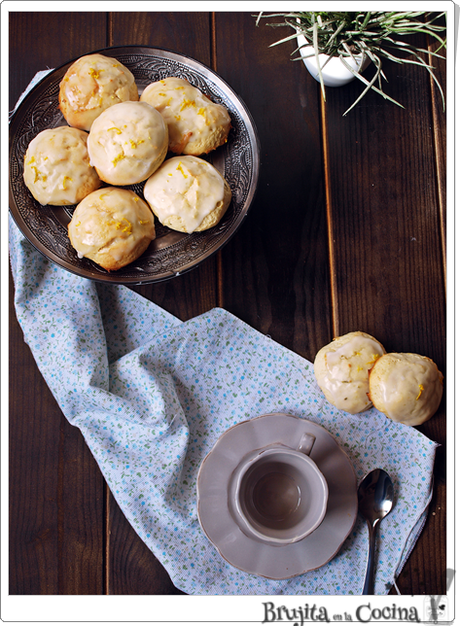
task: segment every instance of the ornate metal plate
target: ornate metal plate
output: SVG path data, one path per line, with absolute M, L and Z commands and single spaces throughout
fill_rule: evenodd
M 114 57 L 131 70 L 141 93 L 149 83 L 171 76 L 185 78 L 215 102 L 223 104 L 228 110 L 232 120 L 232 126 L 227 143 L 206 157 L 225 177 L 232 190 L 232 202 L 220 223 L 212 229 L 200 233 L 182 234 L 164 227 L 156 220 L 157 237 L 138 260 L 116 272 L 108 272 L 88 259 L 79 259 L 67 236 L 67 227 L 76 206 L 41 206 L 32 196 L 23 181 L 23 160 L 28 144 L 41 130 L 66 124 L 58 106 L 59 83 L 73 60 L 47 74 L 31 91 L 21 103 L 11 119 L 9 156 L 10 178 L 10 210 L 16 223 L 26 238 L 44 255 L 62 267 L 76 274 L 96 281 L 129 284 L 143 284 L 167 280 L 192 269 L 223 247 L 237 231 L 249 209 L 255 193 L 259 176 L 260 148 L 256 127 L 246 106 L 230 87 L 214 72 L 194 59 L 163 49 L 127 46 L 104 49 L 96 51 Z M 142 195 L 144 183 L 128 187 Z

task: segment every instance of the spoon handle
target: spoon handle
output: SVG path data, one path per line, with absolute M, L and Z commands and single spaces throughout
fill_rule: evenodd
M 375 543 L 375 532 L 378 524 L 373 525 L 369 523 L 368 525 L 369 533 L 369 552 L 367 568 L 364 586 L 363 591 L 363 595 L 372 595 L 374 588 L 374 565 Z

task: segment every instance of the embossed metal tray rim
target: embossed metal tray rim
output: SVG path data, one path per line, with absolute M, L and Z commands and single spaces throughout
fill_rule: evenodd
M 88 259 L 79 259 L 67 236 L 67 229 L 74 207 L 42 207 L 32 196 L 24 184 L 22 176 L 24 155 L 29 142 L 44 128 L 67 124 L 58 109 L 59 84 L 67 69 L 77 59 L 72 59 L 49 73 L 27 94 L 13 114 L 10 123 L 9 165 L 10 169 L 9 192 L 10 212 L 17 226 L 32 245 L 53 262 L 73 273 L 95 281 L 122 284 L 146 284 L 168 280 L 195 268 L 227 244 L 240 227 L 254 199 L 258 182 L 260 162 L 260 145 L 256 127 L 251 114 L 243 101 L 217 73 L 195 59 L 166 49 L 143 46 L 122 46 L 99 49 L 89 53 L 99 53 L 115 57 L 133 71 L 140 93 L 148 83 L 171 75 L 183 77 L 199 88 L 214 101 L 226 106 L 232 119 L 232 126 L 227 143 L 205 157 L 225 176 L 232 190 L 232 203 L 220 223 L 212 229 L 188 235 L 175 232 L 164 227 L 156 220 L 157 237 L 146 252 L 135 262 L 115 272 L 108 272 Z M 143 184 L 130 187 L 142 195 Z

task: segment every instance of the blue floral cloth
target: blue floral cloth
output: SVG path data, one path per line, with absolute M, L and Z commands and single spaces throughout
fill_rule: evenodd
M 228 564 L 204 535 L 197 517 L 196 481 L 200 464 L 222 433 L 232 425 L 258 415 L 282 411 L 312 420 L 327 429 L 347 453 L 359 480 L 374 467 L 384 467 L 396 483 L 396 507 L 380 525 L 375 594 L 387 593 L 412 550 L 425 521 L 431 494 L 433 464 L 437 445 L 413 428 L 395 423 L 374 409 L 354 416 L 335 409 L 325 399 L 316 382 L 312 364 L 251 327 L 219 307 L 184 323 L 124 286 L 100 284 L 75 276 L 46 259 L 27 241 L 9 217 L 10 258 L 15 287 L 15 307 L 18 320 L 41 373 L 68 421 L 81 431 L 116 500 L 135 531 L 165 567 L 175 585 L 188 594 L 338 595 L 362 593 L 368 554 L 368 530 L 360 516 L 338 554 L 322 568 L 281 582 L 243 572 Z
M 190 594 L 339 595 L 362 593 L 368 550 L 367 526 L 359 516 L 352 532 L 335 558 L 322 568 L 285 581 L 275 581 L 239 571 L 224 560 L 203 533 L 198 520 L 196 502 L 196 481 L 200 464 L 221 434 L 232 425 L 257 415 L 281 411 L 314 421 L 327 429 L 348 454 L 359 480 L 374 467 L 384 467 L 396 483 L 397 503 L 391 514 L 381 523 L 375 592 L 386 594 L 410 552 L 426 519 L 436 444 L 411 427 L 392 422 L 374 408 L 356 416 L 341 412 L 328 403 L 315 382 L 312 364 L 258 332 L 219 307 L 184 323 L 124 286 L 100 284 L 75 276 L 46 259 L 27 242 L 10 218 L 10 257 L 15 286 L 16 315 L 38 366 L 67 420 L 81 431 L 121 509 L 137 533 L 167 569 L 176 587 Z

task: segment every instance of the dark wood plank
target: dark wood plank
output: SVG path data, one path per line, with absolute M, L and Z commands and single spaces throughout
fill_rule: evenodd
M 447 246 L 446 242 L 447 220 L 447 171 L 446 166 L 447 162 L 446 143 L 446 120 L 447 108 L 442 99 L 438 86 L 435 82 L 432 76 L 430 82 L 432 94 L 433 126 L 434 149 L 436 165 L 438 201 L 439 205 L 441 225 L 442 249 L 445 263 L 447 262 Z M 448 98 L 450 86 L 447 85 L 446 76 L 446 61 L 431 53 L 429 62 L 434 68 L 434 72 L 443 90 L 445 98 Z M 445 55 L 445 50 L 438 50 L 438 43 L 429 42 L 428 47 L 434 54 L 437 51 L 441 54 Z M 438 22 L 445 25 L 445 20 L 443 18 Z M 446 277 L 447 273 L 446 266 L 444 270 Z
M 385 69 L 389 82 L 385 90 L 405 106 L 404 110 L 371 93 L 345 118 L 341 116 L 362 88 L 357 82 L 339 90 L 328 89 L 325 115 L 329 157 L 327 166 L 331 180 L 336 181 L 331 190 L 331 242 L 335 272 L 334 297 L 335 335 L 359 329 L 376 336 L 389 351 L 418 353 L 432 358 L 445 374 L 445 326 L 446 322 L 443 255 L 441 243 L 443 236 L 440 201 L 444 184 L 438 173 L 442 171 L 443 151 L 438 150 L 438 164 L 435 158 L 429 75 L 423 68 L 390 64 Z M 440 594 L 445 592 L 445 449 L 440 447 L 435 468 L 435 494 L 424 531 L 398 583 L 402 593 Z M 445 444 L 445 407 L 443 402 L 437 414 L 419 430 L 438 443 Z M 437 115 L 437 143 L 442 147 L 444 119 Z M 428 572 L 421 567 L 421 563 L 433 563 Z
M 114 12 L 110 14 L 109 35 L 109 45 L 117 46 L 124 45 L 144 45 L 153 47 L 162 48 L 192 57 L 208 66 L 211 66 L 211 36 L 210 32 L 211 20 L 211 14 L 206 12 L 179 12 Z
M 211 15 L 204 12 L 196 13 L 169 12 L 114 13 L 110 14 L 109 25 L 109 41 L 112 46 L 132 45 L 147 46 L 167 49 L 196 59 L 209 67 L 211 63 Z M 217 279 L 216 258 L 212 258 L 193 271 L 178 277 L 169 282 L 132 288 L 183 320 L 188 319 L 217 305 Z
M 28 346 L 24 342 L 17 320 L 10 295 L 10 438 L 9 442 L 10 458 L 9 484 L 10 488 L 10 594 L 101 594 L 104 588 L 104 513 L 105 487 L 100 472 L 79 431 L 70 425 L 62 414 L 37 368 Z M 58 66 L 71 58 L 84 54 L 89 50 L 106 46 L 106 19 L 105 13 L 19 13 L 9 14 L 10 57 L 10 109 L 37 71 Z M 33 38 L 33 55 L 29 44 Z
M 169 49 L 196 59 L 209 67 L 211 63 L 211 19 L 209 13 L 140 13 L 114 13 L 110 15 L 109 32 L 110 45 L 119 46 L 128 44 Z M 175 594 L 180 593 L 173 585 L 163 567 L 130 526 L 114 498 L 109 496 L 108 517 L 109 537 L 107 594 Z M 165 283 L 133 287 L 136 291 L 183 320 L 189 319 L 218 305 L 218 279 L 217 258 L 213 257 L 194 270 Z
M 114 595 L 183 595 L 183 593 L 174 586 L 167 572 L 146 545 L 142 541 L 126 519 L 123 513 L 111 495 L 110 502 L 108 557 L 108 578 L 107 593 Z
M 148 46 L 168 49 L 193 58 L 209 66 L 211 65 L 211 18 L 209 13 L 154 12 L 142 13 L 134 12 L 132 13 L 111 13 L 110 18 L 109 41 L 112 46 L 133 45 Z M 165 283 L 136 287 L 132 288 L 181 319 L 186 320 L 215 306 L 217 302 L 216 292 L 217 278 L 216 259 L 214 258 L 202 264 L 199 268 Z
M 9 427 L 9 484 L 10 496 L 9 519 L 9 591 L 10 595 L 35 594 L 99 594 L 103 592 L 104 516 L 104 483 L 98 468 L 79 431 L 66 421 L 37 367 L 29 348 L 24 342 L 22 331 L 17 321 L 12 303 L 13 284 L 10 280 L 9 338 L 11 347 L 9 369 L 10 418 Z
M 64 12 L 11 12 L 9 16 L 9 73 L 10 77 L 9 90 L 9 109 L 13 108 L 19 96 L 26 87 L 36 72 L 57 67 L 71 59 L 106 46 L 107 16 L 105 12 L 76 12 L 72 13 Z
M 416 104 L 402 111 L 390 103 L 376 100 L 377 94 L 370 94 L 365 102 L 345 118 L 340 115 L 353 96 L 344 96 L 352 90 L 336 91 L 328 95 L 327 116 L 331 179 L 340 181 L 340 185 L 334 184 L 332 196 L 334 253 L 337 270 L 337 297 L 339 309 L 339 333 L 352 330 L 358 321 L 365 320 L 368 330 L 376 335 L 388 349 L 399 351 L 420 351 L 435 360 L 441 369 L 445 367 L 444 347 L 440 339 L 444 337 L 445 309 L 443 266 L 439 243 L 441 238 L 435 181 L 436 175 L 431 128 L 424 120 L 431 119 L 431 104 L 429 96 L 423 100 L 428 79 L 419 68 L 408 67 L 401 79 L 391 67 L 387 71 L 391 87 L 395 90 L 401 85 L 399 94 L 394 94 Z M 347 267 L 347 273 L 340 273 L 340 267 Z M 392 281 L 384 280 L 385 275 L 393 277 Z M 366 263 L 361 257 L 366 252 Z
M 260 136 L 261 148 L 260 180 L 256 198 L 245 222 L 238 234 L 222 251 L 223 281 L 222 291 L 225 308 L 283 345 L 312 360 L 320 347 L 328 342 L 331 331 L 327 236 L 324 205 L 324 194 L 318 93 L 301 64 L 289 60 L 290 49 L 268 46 L 276 40 L 277 32 L 265 24 L 257 26 L 252 13 L 216 13 L 216 59 L 218 72 L 244 100 L 254 118 Z M 239 35 L 238 45 L 234 45 L 235 32 Z

